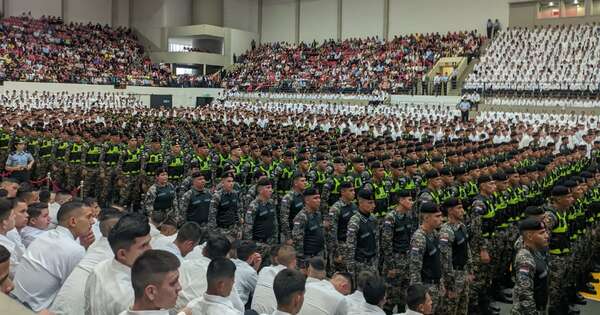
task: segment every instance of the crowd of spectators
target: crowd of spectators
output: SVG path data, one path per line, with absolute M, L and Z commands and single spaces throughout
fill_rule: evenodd
M 467 79 L 464 89 L 471 90 L 485 90 L 487 94 L 511 91 L 536 92 L 539 96 L 569 96 L 597 94 L 600 86 L 600 25 L 596 23 L 589 24 L 536 27 L 531 29 L 521 28 L 512 28 L 500 33 L 494 40 L 486 52 Z
M 415 34 L 395 37 L 388 41 L 375 37 L 360 39 L 348 39 L 341 41 L 328 40 L 319 45 L 315 41 L 311 44 L 304 43 L 294 44 L 281 42 L 262 44 L 240 56 L 237 60 L 241 65 L 227 76 L 225 85 L 229 88 L 237 88 L 247 91 L 321 92 L 335 93 L 344 92 L 370 93 L 377 90 L 393 93 L 399 93 L 411 90 L 412 86 L 421 79 L 439 58 L 449 56 L 463 56 L 472 57 L 478 54 L 482 38 L 476 31 L 441 34 Z
M 130 29 L 121 27 L 117 28 L 89 23 L 64 23 L 60 17 L 50 17 L 32 18 L 28 13 L 17 17 L 8 17 L 0 20 L 0 80 L 94 84 L 120 84 L 150 86 L 191 87 L 210 87 L 219 85 L 212 78 L 200 76 L 175 76 L 170 64 L 152 64 L 151 60 L 144 54 L 144 49 Z

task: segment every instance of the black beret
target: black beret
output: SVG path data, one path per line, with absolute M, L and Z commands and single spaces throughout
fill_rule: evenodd
M 348 181 L 345 181 L 341 183 L 339 187 L 341 189 L 346 189 L 354 187 L 352 183 Z
M 343 159 L 340 157 L 336 157 L 333 159 L 333 163 L 340 164 L 341 164 L 345 163 Z
M 451 169 L 448 167 L 443 167 L 440 171 L 440 175 L 445 176 L 451 176 L 452 174 Z
M 493 179 L 496 181 L 506 181 L 508 179 L 505 173 L 501 172 L 500 172 L 493 174 Z
M 580 173 L 580 176 L 585 179 L 592 178 L 593 176 L 592 172 L 584 171 Z
M 554 186 L 551 191 L 551 196 L 557 197 L 562 196 L 568 195 L 569 193 L 569 191 L 567 187 L 560 185 L 556 186 Z
M 577 186 L 577 182 L 570 179 L 566 180 L 565 179 L 562 183 L 562 186 L 564 186 L 568 188 L 572 188 Z
M 440 210 L 436 204 L 432 202 L 426 202 L 421 205 L 420 210 L 421 213 L 436 213 L 440 212 Z
M 267 178 L 263 178 L 259 180 L 256 185 L 258 187 L 260 187 L 272 185 L 271 181 Z
M 508 175 L 516 174 L 518 172 L 513 168 L 508 168 L 504 170 L 504 173 Z
M 416 163 L 416 161 L 411 159 L 406 159 L 408 160 L 404 160 L 404 166 L 408 166 L 415 165 Z
M 545 229 L 545 225 L 544 225 L 543 221 L 533 218 L 525 218 L 519 222 L 519 230 L 520 232 L 527 231 L 535 231 Z
M 466 169 L 463 167 L 457 167 L 453 169 L 452 172 L 455 175 L 464 175 L 466 173 Z
M 480 184 L 486 183 L 492 181 L 493 181 L 493 179 L 492 177 L 488 175 L 483 175 L 485 176 L 480 176 L 477 181 L 479 185 Z
M 543 208 L 538 206 L 530 206 L 526 207 L 524 212 L 526 216 L 542 215 L 544 212 Z
M 374 195 L 372 191 L 368 189 L 364 189 L 363 187 L 358 193 L 358 197 L 362 199 L 369 200 L 375 200 Z
M 303 194 L 304 197 L 319 195 L 319 191 L 317 189 L 313 188 L 308 188 L 310 189 L 306 189 Z
M 449 209 L 455 207 L 459 205 L 461 205 L 461 203 L 458 199 L 454 198 L 449 198 L 444 201 L 443 204 L 442 204 L 445 209 Z
M 294 155 L 295 154 L 291 151 L 285 151 L 284 153 L 284 157 L 293 157 Z
M 425 173 L 425 178 L 427 179 L 431 179 L 439 177 L 440 175 L 437 170 L 431 170 Z
M 398 197 L 401 198 L 411 197 L 411 193 L 410 191 L 405 189 L 402 189 L 398 191 L 397 194 Z
M 432 158 L 431 161 L 433 163 L 439 162 L 443 162 L 443 159 L 440 157 L 438 156 L 436 156 Z

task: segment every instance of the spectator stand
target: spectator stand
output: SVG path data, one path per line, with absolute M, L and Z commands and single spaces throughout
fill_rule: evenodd
M 421 95 L 434 95 L 438 96 L 459 95 L 461 90 L 458 85 L 459 79 L 464 77 L 466 74 L 466 70 L 469 64 L 469 58 L 465 57 L 444 57 L 439 60 L 428 73 L 426 76 L 427 77 L 426 84 L 421 85 Z M 424 87 L 427 91 L 422 91 Z

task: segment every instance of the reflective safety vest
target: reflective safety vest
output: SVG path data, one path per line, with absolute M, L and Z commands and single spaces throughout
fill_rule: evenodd
M 163 158 L 162 153 L 154 153 L 149 155 L 145 168 L 146 173 L 151 175 L 155 175 L 156 170 L 163 164 Z
M 93 145 L 88 150 L 86 154 L 86 160 L 85 164 L 88 166 L 95 166 L 99 164 L 100 154 L 101 154 L 101 150 L 99 146 Z
M 52 140 L 44 140 L 43 139 L 42 144 L 40 147 L 39 153 L 38 153 L 40 157 L 44 158 L 51 157 L 53 144 Z
M 69 143 L 67 142 L 62 142 L 58 147 L 56 151 L 56 156 L 57 160 L 64 160 L 66 152 L 69 146 Z
M 204 158 L 196 154 L 194 158 L 198 161 L 199 170 L 204 172 L 209 171 L 211 170 L 210 163 L 208 158 Z
M 73 144 L 71 147 L 69 154 L 69 162 L 76 164 L 80 163 L 81 161 L 82 151 L 82 147 L 81 145 L 77 143 L 73 143 Z
M 120 147 L 116 145 L 112 145 L 108 151 L 106 153 L 105 159 L 106 165 L 113 166 L 117 164 L 121 153 L 121 151 Z
M 180 155 L 171 160 L 169 164 L 168 165 L 168 171 L 169 179 L 175 179 L 175 180 L 179 179 L 183 176 L 184 170 L 184 164 L 183 157 Z
M 123 173 L 127 175 L 136 174 L 140 172 L 141 166 L 141 161 L 140 154 L 141 156 L 141 151 L 139 148 L 133 151 L 132 151 L 128 149 L 127 152 L 127 158 L 123 163 Z
M 570 253 L 570 243 L 568 235 L 568 231 L 569 227 L 567 221 L 567 215 L 562 213 L 558 212 L 554 212 L 558 220 L 556 227 L 552 230 L 549 247 L 550 248 L 549 253 L 555 255 L 560 255 Z
M 9 145 L 10 141 L 10 135 L 6 133 L 2 133 L 0 136 L 0 149 L 7 149 Z

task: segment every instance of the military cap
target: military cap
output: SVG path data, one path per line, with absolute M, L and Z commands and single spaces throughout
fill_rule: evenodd
M 431 202 L 426 202 L 422 204 L 421 203 L 420 212 L 423 213 L 436 213 L 440 212 L 440 210 L 438 206 L 435 203 Z
M 487 175 L 482 175 L 484 176 L 480 176 L 477 181 L 479 185 L 480 184 L 486 183 L 494 180 L 493 179 L 491 176 Z
M 463 204 L 456 198 L 449 198 L 444 201 L 442 205 L 445 209 L 449 209 Z
M 375 200 L 375 198 L 373 192 L 369 189 L 362 188 L 358 193 L 358 197 L 362 199 L 369 200 Z
M 527 216 L 541 215 L 544 214 L 544 211 L 542 207 L 536 206 L 529 206 L 525 208 L 524 213 Z
M 258 187 L 262 187 L 272 185 L 271 181 L 267 178 L 263 178 L 259 180 L 258 181 L 256 185 Z
M 341 183 L 339 187 L 341 189 L 346 189 L 354 187 L 352 183 L 348 181 L 345 181 Z
M 558 186 L 554 186 L 551 191 L 551 196 L 556 197 L 564 196 L 569 194 L 569 192 L 568 188 L 562 185 L 556 185 Z
M 313 188 L 309 188 L 304 191 L 303 196 L 306 197 L 312 196 L 319 195 L 319 193 L 317 189 Z
M 543 221 L 533 218 L 525 218 L 519 222 L 519 230 L 520 232 L 529 231 L 535 231 L 542 230 L 546 228 L 543 222 Z

